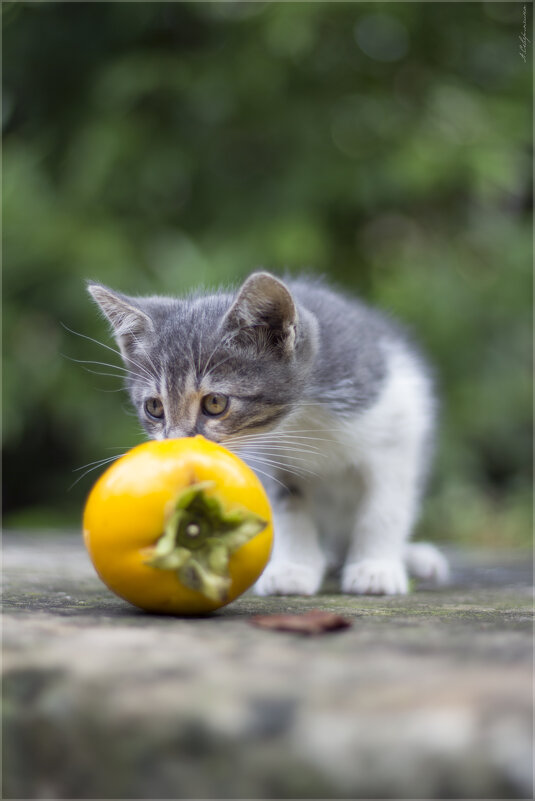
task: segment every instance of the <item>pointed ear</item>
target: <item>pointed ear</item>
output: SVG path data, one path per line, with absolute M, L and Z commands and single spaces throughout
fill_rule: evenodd
M 283 282 L 266 272 L 259 272 L 251 275 L 243 284 L 234 303 L 226 315 L 224 321 L 224 330 L 230 333 L 235 332 L 238 338 L 241 332 L 245 333 L 249 343 L 256 337 L 258 344 L 267 342 L 286 355 L 290 355 L 294 350 L 298 313 L 291 294 Z
M 128 356 L 128 351 L 133 349 L 137 341 L 144 341 L 153 334 L 153 322 L 149 315 L 144 312 L 136 300 L 96 283 L 88 282 L 87 289 L 90 294 L 112 326 L 114 335 L 124 356 Z

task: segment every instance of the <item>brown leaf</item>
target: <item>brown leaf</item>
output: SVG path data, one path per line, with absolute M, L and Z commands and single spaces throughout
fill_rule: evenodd
M 282 614 L 258 615 L 253 617 L 249 620 L 253 625 L 264 628 L 310 635 L 320 634 L 339 629 L 347 628 L 352 625 L 352 621 L 337 614 L 316 609 L 297 614 Z

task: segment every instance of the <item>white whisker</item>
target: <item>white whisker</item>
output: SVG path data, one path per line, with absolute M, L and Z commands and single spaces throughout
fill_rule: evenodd
M 298 445 L 302 442 L 326 442 L 331 443 L 336 442 L 336 438 L 317 437 L 312 437 L 293 434 L 272 432 L 266 432 L 257 434 L 245 435 L 237 435 L 233 437 L 233 441 L 244 440 L 246 439 L 251 442 L 255 442 L 259 443 L 264 442 L 271 441 L 275 443 L 281 443 L 286 442 Z
M 72 472 L 77 472 L 86 468 L 93 465 L 99 465 L 118 458 L 116 454 L 115 456 L 110 456 L 97 460 L 88 463 L 80 467 L 74 468 Z
M 221 340 L 217 341 L 208 358 L 206 361 L 203 369 L 200 376 L 201 380 L 206 376 L 210 363 L 216 352 L 218 348 L 225 345 L 229 337 L 229 334 Z
M 239 332 L 245 330 L 249 326 L 241 326 L 231 331 L 225 336 L 221 340 L 217 341 L 206 362 L 200 377 L 202 380 L 207 374 L 208 368 L 210 367 L 210 363 L 219 347 L 225 348 L 229 342 L 231 342 Z M 215 367 L 210 369 L 210 373 L 215 368 Z M 236 354 L 230 354 L 229 357 Z
M 203 328 L 200 324 L 200 334 L 198 350 L 198 357 L 196 366 L 197 368 L 197 376 L 200 377 L 201 375 L 201 362 L 202 354 L 203 332 Z
M 255 472 L 267 477 L 269 479 L 274 481 L 281 486 L 286 490 L 288 490 L 288 488 L 286 484 L 274 476 L 270 473 L 264 471 L 257 467 L 253 467 L 255 468 L 252 468 Z
M 208 376 L 215 370 L 234 356 L 234 354 L 229 354 L 227 357 L 221 360 L 210 368 L 210 370 L 204 372 L 203 374 L 203 378 L 206 378 Z
M 134 371 L 120 365 L 93 360 L 81 360 L 61 354 L 70 361 L 83 365 L 93 364 L 99 366 L 108 367 L 115 370 L 118 370 L 125 374 L 138 378 L 147 383 L 147 377 Z
M 149 364 L 150 370 L 148 370 L 128 356 L 128 360 L 141 369 L 146 372 L 148 377 L 157 380 L 158 376 L 158 370 L 153 360 L 150 356 L 146 348 L 139 340 L 133 332 L 131 335 L 137 345 L 142 351 Z
M 187 344 L 188 346 L 188 360 L 190 364 L 192 372 L 195 374 L 196 368 L 193 347 L 191 340 L 189 340 Z
M 305 447 L 315 447 L 310 443 L 317 439 L 310 437 L 304 438 L 284 437 L 279 435 L 267 434 L 265 436 L 245 435 L 237 436 L 232 438 L 233 441 L 272 444 L 284 444 L 297 445 Z
M 124 381 L 128 377 L 123 374 L 117 374 L 109 372 L 97 371 L 91 369 L 86 367 L 81 367 L 84 371 L 94 375 L 96 375 L 114 378 Z M 142 384 L 148 388 L 152 388 L 152 384 L 150 384 L 144 379 L 138 378 L 137 380 Z
M 68 331 L 68 332 L 92 342 L 104 348 L 117 355 L 122 359 L 124 359 L 120 351 L 96 339 L 80 333 L 68 328 L 64 323 L 60 323 L 64 329 Z M 142 365 L 130 357 L 127 357 L 129 361 L 145 373 L 147 377 L 152 379 L 157 377 L 157 370 L 153 375 Z M 146 357 L 153 368 L 154 366 L 147 354 L 144 350 Z
M 267 466 L 272 466 L 278 469 L 296 476 L 300 478 L 305 478 L 308 474 L 317 477 L 316 473 L 308 468 L 291 466 L 279 461 L 268 458 L 263 458 L 259 456 L 254 456 L 250 454 L 244 454 L 245 461 L 258 462 Z
M 121 358 L 123 357 L 120 351 L 96 339 L 80 333 L 73 330 L 69 328 L 64 324 L 60 323 L 64 329 L 73 334 L 77 336 L 85 339 L 99 345 L 104 348 L 116 354 Z
M 293 459 L 301 459 L 308 462 L 308 458 L 325 455 L 320 450 L 307 445 L 298 447 L 283 445 L 256 443 L 236 443 L 236 447 L 245 448 L 257 446 L 259 452 L 264 453 L 268 456 L 271 452 L 276 455 L 283 455 Z M 227 446 L 234 443 L 227 441 Z M 294 456 L 291 454 L 301 454 L 301 456 Z
M 90 468 L 84 471 L 69 487 L 68 490 L 69 491 L 80 481 L 91 472 L 99 468 L 116 460 L 125 454 L 121 453 L 116 455 L 92 462 L 82 466 L 74 469 L 73 472 L 76 472 L 85 468 Z

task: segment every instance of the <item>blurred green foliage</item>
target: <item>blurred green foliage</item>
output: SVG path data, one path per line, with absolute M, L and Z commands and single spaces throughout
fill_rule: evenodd
M 69 491 L 79 467 L 139 442 L 141 434 L 116 380 L 93 375 L 65 357 L 116 361 L 112 353 L 63 329 L 61 325 L 111 344 L 105 325 L 85 294 L 84 279 L 92 277 L 128 293 L 181 293 L 194 286 L 236 282 L 255 267 L 323 273 L 334 283 L 375 302 L 407 322 L 435 362 L 442 398 L 442 425 L 436 467 L 420 532 L 425 536 L 464 542 L 513 545 L 531 541 L 531 68 L 519 55 L 522 3 L 6 3 L 2 4 L 4 40 L 3 96 L 4 330 L 4 507 L 7 526 L 77 524 L 83 499 L 97 473 L 90 473 Z

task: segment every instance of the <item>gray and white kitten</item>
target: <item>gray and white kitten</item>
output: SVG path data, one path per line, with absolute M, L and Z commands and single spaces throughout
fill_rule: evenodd
M 341 589 L 348 593 L 394 594 L 408 592 L 408 573 L 445 582 L 448 571 L 446 560 L 431 544 L 408 544 L 417 513 L 429 459 L 435 417 L 432 385 L 426 365 L 395 324 L 359 301 L 347 299 L 316 280 L 305 278 L 283 282 L 265 271 L 252 274 L 236 293 L 201 294 L 183 299 L 154 296 L 138 298 L 126 296 L 93 282 L 87 288 L 110 322 L 128 372 L 128 387 L 132 402 L 149 437 L 156 439 L 201 434 L 237 453 L 258 472 L 269 493 L 274 512 L 275 540 L 272 559 L 254 588 L 258 594 L 315 594 L 330 564 L 342 564 Z

